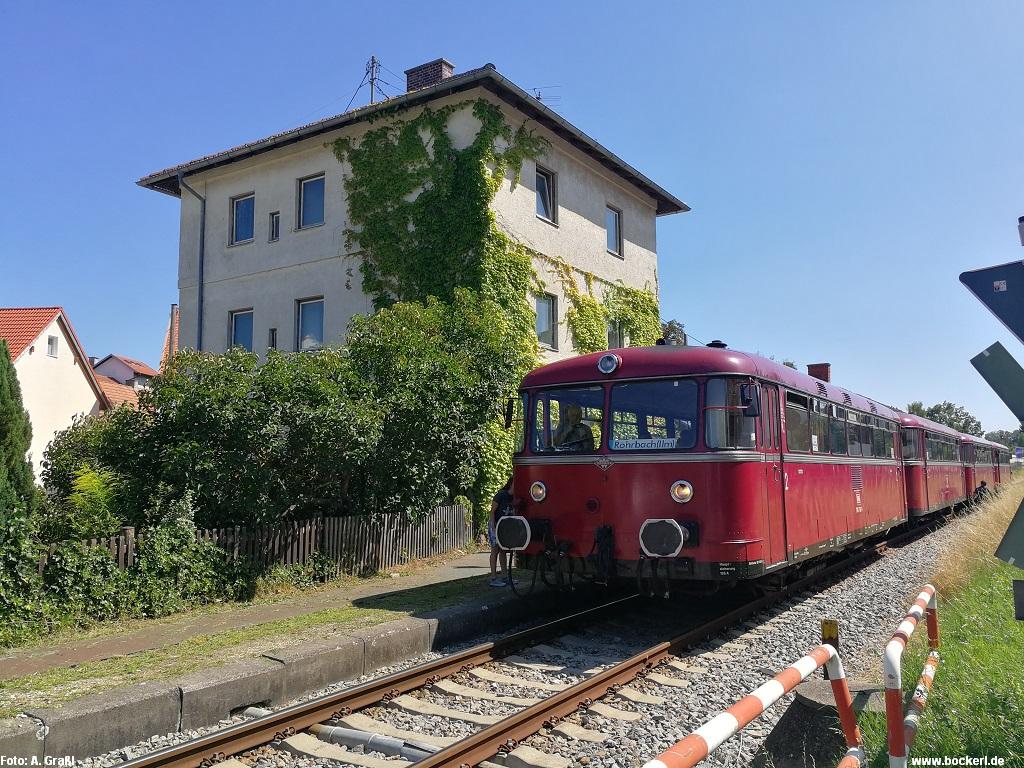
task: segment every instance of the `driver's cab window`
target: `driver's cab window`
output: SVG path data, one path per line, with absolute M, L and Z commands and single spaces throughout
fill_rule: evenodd
M 595 453 L 601 444 L 604 407 L 604 388 L 600 386 L 584 387 L 563 388 L 539 393 L 535 402 L 533 435 L 531 447 L 534 453 Z

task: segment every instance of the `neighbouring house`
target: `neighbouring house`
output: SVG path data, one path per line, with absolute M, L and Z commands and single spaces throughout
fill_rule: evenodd
M 573 354 L 573 340 L 565 319 L 573 290 L 552 260 L 569 265 L 576 292 L 588 290 L 588 282 L 649 290 L 657 296 L 656 220 L 661 216 L 690 210 L 686 205 L 488 65 L 460 74 L 443 58 L 408 70 L 406 94 L 157 172 L 140 179 L 137 184 L 181 199 L 178 279 L 180 319 L 172 315 L 175 345 L 220 353 L 236 345 L 263 354 L 269 349 L 298 350 L 342 342 L 352 315 L 373 311 L 371 299 L 362 289 L 357 254 L 351 253 L 344 233 L 350 222 L 343 184 L 343 168 L 329 146 L 337 138 L 357 139 L 388 116 L 483 100 L 498 107 L 510 126 L 525 125 L 551 144 L 540 158 L 523 160 L 518 186 L 506 178 L 491 204 L 498 224 L 509 236 L 531 249 L 541 288 L 531 299 L 537 314 L 537 334 L 548 360 Z M 481 127 L 469 105 L 452 114 L 445 128 L 456 148 L 469 146 Z M 621 329 L 609 327 L 608 346 L 623 345 Z
M 112 406 L 62 307 L 32 307 L 28 308 L 0 308 L 0 338 L 6 340 L 21 390 L 23 402 L 31 423 L 32 437 L 28 456 L 38 479 L 41 469 L 44 452 L 56 433 L 70 426 L 77 415 L 96 415 Z
M 104 358 L 94 363 L 93 367 L 96 373 L 110 378 L 119 383 L 130 387 L 136 390 L 147 387 L 150 380 L 160 373 L 145 363 L 122 355 L 110 354 Z
M 164 372 L 172 357 L 179 350 L 179 312 L 177 304 L 171 304 L 169 321 L 160 361 L 160 372 Z

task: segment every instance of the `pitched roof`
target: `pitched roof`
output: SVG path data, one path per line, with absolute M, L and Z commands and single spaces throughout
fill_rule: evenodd
M 179 345 L 179 309 L 177 304 L 172 304 L 171 306 L 169 323 L 160 360 L 160 372 L 164 371 L 172 356 L 178 351 Z
M 109 408 L 110 404 L 98 381 L 84 349 L 62 307 L 40 307 L 0 308 L 0 337 L 6 340 L 9 347 L 11 360 L 15 361 L 39 336 L 53 320 L 57 319 L 69 342 L 78 364 L 98 399 L 101 409 Z
M 95 368 L 101 365 L 107 360 L 113 358 L 121 362 L 132 370 L 134 373 L 151 377 L 157 376 L 159 372 L 143 362 L 117 354 L 109 354 L 93 366 Z
M 100 374 L 96 374 L 97 382 L 104 393 L 111 407 L 115 407 L 123 403 L 127 403 L 133 407 L 137 407 L 138 403 L 138 395 L 136 391 L 133 387 L 120 383 L 108 376 Z
M 12 361 L 16 360 L 36 339 L 61 311 L 61 307 L 32 307 L 28 308 L 0 308 L 0 338 L 7 340 L 10 356 Z
M 434 85 L 276 134 L 147 175 L 138 181 L 139 185 L 174 196 L 181 195 L 180 177 L 218 167 L 376 117 L 383 111 L 420 105 L 441 97 L 478 87 L 484 88 L 549 130 L 621 178 L 657 200 L 657 215 L 689 211 L 689 206 L 671 194 L 563 118 L 540 101 L 498 73 L 493 64 L 446 78 Z

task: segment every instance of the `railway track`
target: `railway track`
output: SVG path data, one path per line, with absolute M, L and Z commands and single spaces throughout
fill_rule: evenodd
M 204 768 L 256 749 L 272 748 L 374 768 L 415 764 L 416 768 L 473 766 L 512 754 L 516 766 L 551 765 L 519 742 L 545 729 L 560 730 L 566 738 L 599 741 L 606 736 L 563 720 L 576 711 L 590 711 L 604 718 L 633 719 L 640 716 L 629 708 L 629 702 L 652 703 L 655 698 L 629 684 L 647 677 L 664 687 L 689 685 L 676 674 L 689 666 L 673 657 L 774 605 L 837 577 L 891 548 L 925 535 L 942 520 L 895 534 L 772 593 L 749 600 L 678 631 L 672 638 L 637 648 L 625 658 L 609 660 L 572 633 L 619 620 L 619 633 L 654 623 L 636 620 L 646 606 L 656 605 L 632 594 L 587 610 L 356 686 L 275 711 L 248 710 L 251 719 L 186 742 L 150 753 L 123 764 L 124 768 Z M 376 708 L 434 721 L 438 718 L 458 721 L 462 733 L 455 737 L 412 731 L 389 723 L 387 717 L 365 715 Z M 440 705 L 409 695 L 421 690 L 431 691 L 454 706 Z M 453 681 L 461 677 L 478 684 L 515 691 L 515 696 Z M 567 651 L 546 644 L 556 637 L 571 642 Z M 458 701 L 476 701 L 475 707 L 458 707 Z M 366 753 L 388 754 L 386 761 Z M 635 619 L 622 625 L 623 616 Z

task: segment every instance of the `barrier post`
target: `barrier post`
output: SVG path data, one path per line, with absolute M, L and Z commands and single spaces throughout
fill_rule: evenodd
M 822 619 L 821 624 L 821 643 L 833 646 L 839 652 L 839 624 L 837 620 L 833 619 Z M 830 677 L 827 667 L 824 671 L 824 677 L 827 681 Z
M 926 706 L 928 694 L 939 662 L 939 632 L 937 606 L 934 587 L 929 584 L 924 586 L 908 612 L 886 646 L 883 660 L 888 748 L 890 768 L 904 768 L 907 764 L 907 754 L 916 734 L 920 716 Z M 922 615 L 926 620 L 930 651 L 906 716 L 903 711 L 901 665 L 903 652 Z
M 864 752 L 844 668 L 835 648 L 827 643 L 815 648 L 799 660 L 669 748 L 645 764 L 643 768 L 692 768 L 728 739 L 751 722 L 820 667 L 825 666 L 829 673 L 831 686 L 836 699 L 837 709 L 848 750 L 839 765 L 843 768 L 855 768 L 864 764 Z

